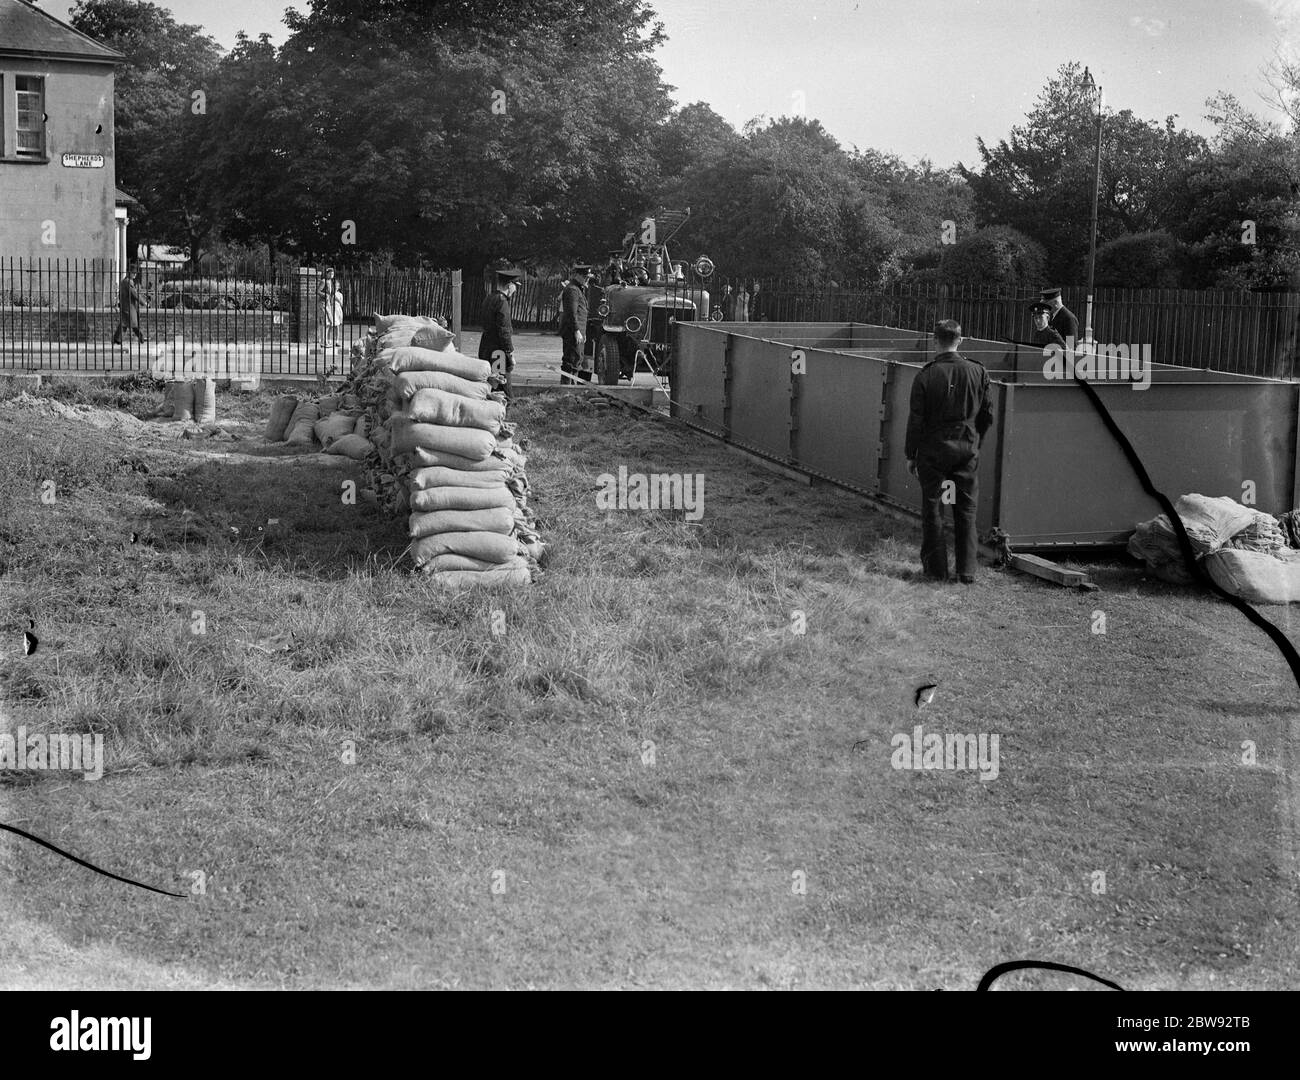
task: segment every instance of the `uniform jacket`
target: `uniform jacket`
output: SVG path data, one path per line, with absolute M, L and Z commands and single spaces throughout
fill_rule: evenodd
M 560 329 L 562 333 L 566 332 L 581 331 L 585 333 L 588 316 L 588 304 L 585 286 L 570 282 L 563 292 L 560 319 Z
M 478 357 L 491 361 L 494 351 L 500 350 L 509 356 L 513 352 L 512 323 L 509 300 L 502 290 L 495 289 L 486 300 L 482 312 L 483 329 L 479 344 Z
M 1054 312 L 1049 322 L 1049 327 L 1057 332 L 1064 340 L 1072 337 L 1077 341 L 1079 337 L 1079 326 L 1077 317 L 1065 306 Z
M 1063 337 L 1049 325 L 1049 326 L 1042 330 L 1035 330 L 1033 337 L 1034 343 L 1044 346 L 1054 344 L 1064 348 L 1066 343 Z
M 993 423 L 989 377 L 983 365 L 951 351 L 939 355 L 922 369 L 912 384 L 905 448 L 905 456 L 911 461 L 925 442 L 965 440 L 975 445 Z

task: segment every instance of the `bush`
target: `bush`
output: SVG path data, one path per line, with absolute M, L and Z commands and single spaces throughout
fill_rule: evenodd
M 1046 255 L 1042 245 L 1012 227 L 999 225 L 978 229 L 947 248 L 946 254 L 942 254 L 938 275 L 940 280 L 953 284 L 983 285 L 1007 287 L 1017 287 L 1027 283 L 1042 282 L 1045 273 Z
M 1103 287 L 1136 288 L 1182 288 L 1189 266 L 1189 256 L 1187 244 L 1163 232 L 1147 232 L 1122 237 L 1102 245 L 1097 249 L 1096 284 Z

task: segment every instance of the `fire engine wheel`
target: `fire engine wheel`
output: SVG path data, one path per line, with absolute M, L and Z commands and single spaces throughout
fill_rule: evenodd
M 607 333 L 603 337 L 601 354 L 599 358 L 598 371 L 601 383 L 605 385 L 618 385 L 620 373 L 620 354 L 619 339 L 617 334 Z

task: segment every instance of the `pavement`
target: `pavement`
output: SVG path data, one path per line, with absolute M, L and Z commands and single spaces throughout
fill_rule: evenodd
M 18 346 L 0 345 L 0 377 L 6 374 L 77 375 L 88 377 L 121 376 L 148 368 L 148 341 L 142 346 L 132 340 L 122 348 L 98 346 L 89 348 L 75 344 L 41 343 L 40 355 L 33 360 Z M 515 331 L 515 366 L 513 385 L 522 389 L 562 385 L 560 368 L 561 346 L 559 335 L 537 331 Z M 315 381 L 329 354 L 306 344 L 278 343 L 263 351 L 262 380 L 272 382 Z M 632 385 L 657 404 L 666 405 L 667 401 L 659 380 L 647 371 L 638 371 Z M 476 356 L 481 330 L 463 329 L 459 349 L 465 355 Z M 351 337 L 331 357 L 340 374 L 345 374 L 349 365 Z M 359 339 L 365 328 L 350 325 L 347 329 Z

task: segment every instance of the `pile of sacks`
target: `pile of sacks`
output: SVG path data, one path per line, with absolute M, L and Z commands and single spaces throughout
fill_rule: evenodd
M 375 447 L 369 436 L 370 426 L 356 394 L 340 394 L 301 399 L 294 395 L 282 395 L 274 401 L 264 436 L 267 442 L 283 442 L 308 448 L 319 444 L 325 453 L 345 456 L 362 462 L 374 452 Z
M 162 407 L 158 415 L 182 422 L 191 422 L 202 425 L 216 423 L 216 380 L 212 378 L 200 378 L 192 380 L 170 380 L 165 387 Z
M 367 459 L 363 485 L 387 512 L 406 515 L 414 565 L 453 589 L 484 584 L 524 585 L 530 583 L 544 550 L 528 500 L 525 445 L 516 440 L 514 426 L 505 421 L 506 400 L 488 362 L 455 352 L 453 335 L 432 318 L 375 315 L 375 327 L 353 347 L 353 369 L 342 391 L 356 398 L 375 449 Z
M 1179 498 L 1174 508 L 1186 531 L 1195 556 L 1219 587 L 1236 596 L 1254 603 L 1288 603 L 1300 600 L 1300 551 L 1291 545 L 1292 532 L 1288 527 L 1291 513 L 1279 519 L 1225 497 L 1215 498 L 1190 493 Z M 1194 578 L 1183 561 L 1176 534 L 1166 514 L 1139 524 L 1128 544 L 1128 553 L 1145 561 L 1155 577 L 1177 584 L 1191 584 Z

